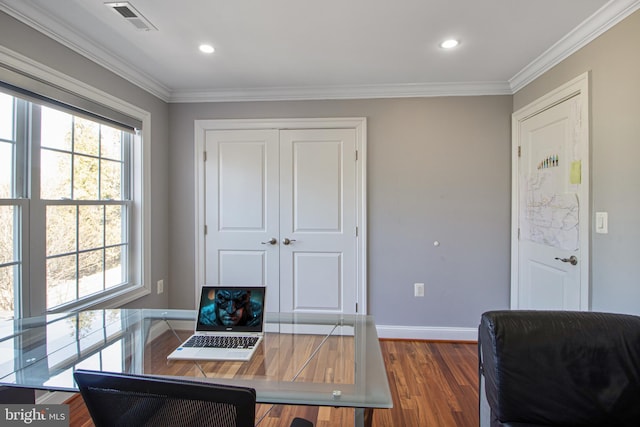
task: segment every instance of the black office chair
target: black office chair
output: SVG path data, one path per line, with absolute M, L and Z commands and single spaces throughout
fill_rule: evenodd
M 76 370 L 74 377 L 92 419 L 96 427 L 127 426 L 135 427 L 144 426 L 170 426 L 253 427 L 255 420 L 256 394 L 255 389 L 176 379 L 126 374 Z M 312 427 L 313 423 L 296 417 L 290 427 Z

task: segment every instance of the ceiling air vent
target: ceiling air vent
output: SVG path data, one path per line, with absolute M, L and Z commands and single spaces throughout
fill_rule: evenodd
M 157 30 L 157 28 L 128 2 L 109 2 L 104 5 L 110 8 L 119 15 L 124 18 L 130 23 L 138 30 L 147 31 Z

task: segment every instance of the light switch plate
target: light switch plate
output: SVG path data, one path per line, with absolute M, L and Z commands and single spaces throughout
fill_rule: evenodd
M 609 233 L 608 232 L 608 213 L 606 212 L 596 212 L 595 219 L 596 223 L 595 224 L 595 229 L 596 233 L 605 234 Z

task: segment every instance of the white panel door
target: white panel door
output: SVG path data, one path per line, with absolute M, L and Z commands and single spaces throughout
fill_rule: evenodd
M 358 221 L 356 129 L 325 129 L 292 130 L 209 130 L 205 132 L 204 214 L 207 231 L 204 244 L 205 262 L 205 284 L 252 285 L 267 285 L 267 311 L 355 313 L 358 288 L 358 238 L 356 228 Z
M 301 130 L 282 130 L 280 136 L 280 233 L 281 237 L 280 258 L 280 306 L 282 311 L 293 312 L 310 312 L 355 313 L 357 296 L 356 197 L 356 135 L 354 129 L 305 129 Z
M 525 120 L 520 124 L 519 133 L 521 152 L 519 163 L 519 284 L 517 309 L 542 309 L 581 310 L 582 286 L 589 286 L 581 281 L 581 262 L 589 262 L 581 256 L 581 239 L 589 239 L 589 235 L 580 235 L 580 211 L 582 182 L 589 179 L 582 174 L 582 162 L 589 158 L 582 151 L 581 96 L 577 95 L 551 107 Z
M 249 130 L 217 131 L 209 130 L 205 136 L 206 161 L 205 166 L 205 216 L 207 232 L 205 238 L 205 284 L 267 286 L 266 310 L 279 312 L 279 253 L 277 240 L 279 236 L 279 209 L 278 130 Z

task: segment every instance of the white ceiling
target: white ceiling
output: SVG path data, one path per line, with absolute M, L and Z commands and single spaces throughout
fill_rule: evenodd
M 455 95 L 511 94 L 640 7 L 640 0 L 181 0 L 130 0 L 131 5 L 156 27 L 158 31 L 140 31 L 104 4 L 108 0 L 0 0 L 0 10 L 4 11 L 169 102 L 275 99 L 320 99 Z M 458 38 L 462 44 L 451 52 L 439 48 L 438 43 L 448 37 Z M 199 52 L 198 45 L 204 42 L 214 45 L 217 51 L 209 57 Z

